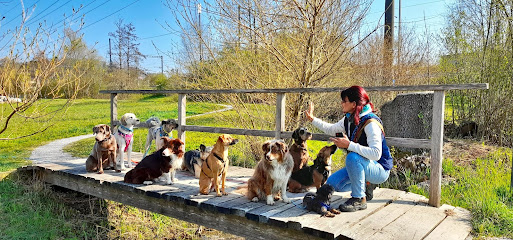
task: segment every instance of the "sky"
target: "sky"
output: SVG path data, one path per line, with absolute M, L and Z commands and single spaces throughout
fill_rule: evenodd
M 163 53 L 172 54 L 177 51 L 176 47 L 181 41 L 176 33 L 171 32 L 163 27 L 167 22 L 176 28 L 171 10 L 165 6 L 165 0 L 92 0 L 88 1 L 78 0 L 25 0 L 22 5 L 32 14 L 27 23 L 29 27 L 35 28 L 38 22 L 44 21 L 48 24 L 61 24 L 65 14 L 69 16 L 73 10 L 80 9 L 79 14 L 85 14 L 83 27 L 81 32 L 84 40 L 89 47 L 93 47 L 97 50 L 99 55 L 108 61 L 109 39 L 108 32 L 115 32 L 115 22 L 119 19 L 123 19 L 125 23 L 133 23 L 140 43 L 139 48 L 142 54 L 154 57 L 149 57 L 141 62 L 141 67 L 150 72 L 161 72 L 160 55 L 164 55 L 164 72 L 174 67 L 173 60 Z M 433 34 L 439 33 L 444 21 L 443 17 L 447 10 L 447 6 L 451 4 L 456 0 L 395 0 L 395 25 L 397 29 L 399 1 L 401 1 L 401 18 L 402 26 L 418 28 Z M 22 6 L 19 0 L 0 0 L 0 34 L 14 28 L 20 23 Z M 365 27 L 371 28 L 377 25 L 382 25 L 384 20 L 383 12 L 385 7 L 385 0 L 374 0 L 368 16 L 365 22 Z M 4 46 L 7 39 L 0 41 L 0 47 Z

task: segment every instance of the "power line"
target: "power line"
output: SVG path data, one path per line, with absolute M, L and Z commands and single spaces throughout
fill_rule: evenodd
M 43 16 L 36 19 L 29 20 L 26 24 L 26 25 L 30 25 L 49 15 L 58 10 L 62 7 L 72 1 L 70 0 L 68 0 L 68 1 L 61 5 L 55 9 L 48 13 Z M 41 14 L 56 3 L 59 1 L 57 0 L 44 10 L 38 14 Z
M 134 1 L 128 5 L 127 5 L 124 7 L 98 20 L 94 22 L 83 27 L 82 30 L 83 30 L 103 20 L 113 15 L 130 6 L 134 4 L 139 1 L 141 0 L 136 0 Z
M 13 21 L 23 14 L 23 12 L 19 14 L 15 17 L 6 23 L 5 22 L 4 26 L 9 24 L 9 23 Z M 40 0 L 38 0 L 30 7 L 28 8 L 33 8 Z

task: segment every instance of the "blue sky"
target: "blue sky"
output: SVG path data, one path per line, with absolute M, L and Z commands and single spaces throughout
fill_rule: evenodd
M 35 22 L 46 20 L 47 23 L 58 23 L 62 21 L 64 13 L 69 15 L 73 9 L 79 9 L 80 5 L 84 6 L 79 13 L 85 14 L 83 34 L 85 42 L 91 47 L 95 47 L 98 51 L 99 55 L 108 60 L 108 33 L 115 31 L 115 21 L 121 18 L 126 22 L 133 23 L 140 41 L 140 49 L 143 54 L 153 56 L 164 55 L 155 48 L 156 45 L 160 51 L 171 52 L 177 51 L 175 47 L 180 41 L 177 36 L 160 26 L 166 23 L 174 24 L 173 15 L 170 9 L 165 6 L 162 0 L 92 0 L 88 1 L 72 0 L 24 0 L 25 9 L 34 8 L 31 18 L 33 22 L 29 19 L 29 27 L 36 28 Z M 429 33 L 438 33 L 444 22 L 443 15 L 447 10 L 447 6 L 455 0 L 402 0 L 401 4 L 402 8 L 401 18 L 404 26 L 421 28 L 423 32 L 426 27 Z M 16 27 L 20 21 L 21 5 L 19 0 L 0 0 L 0 19 L 5 16 L 0 22 L 0 33 L 4 33 L 9 29 Z M 365 26 L 369 28 L 383 22 L 384 16 L 379 20 L 384 9 L 385 0 L 374 0 L 372 7 Z M 160 60 L 156 58 L 149 58 L 142 62 L 142 67 L 152 72 L 160 72 Z M 164 60 L 165 70 L 173 67 L 173 61 L 165 56 Z M 396 27 L 398 14 L 399 0 L 395 0 Z M 0 47 L 5 44 L 5 39 L 0 42 Z

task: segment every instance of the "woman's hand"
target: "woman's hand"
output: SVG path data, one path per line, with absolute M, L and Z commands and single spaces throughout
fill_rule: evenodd
M 345 133 L 344 135 L 343 133 L 343 137 L 331 137 L 330 140 L 331 141 L 339 148 L 342 148 L 347 149 L 349 147 L 350 141 Z
M 313 121 L 314 115 L 313 117 L 314 105 L 312 102 L 309 102 L 308 107 L 308 109 L 304 112 L 306 116 L 309 121 Z

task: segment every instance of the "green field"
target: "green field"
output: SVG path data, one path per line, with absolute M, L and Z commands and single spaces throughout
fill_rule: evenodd
M 110 117 L 109 100 L 84 99 L 76 101 L 62 116 L 55 120 L 56 125 L 42 133 L 23 139 L 8 141 L 0 141 L 0 172 L 8 176 L 0 181 L 0 239 L 86 239 L 93 238 L 150 239 L 161 238 L 194 239 L 201 238 L 194 233 L 199 226 L 110 201 L 63 190 L 51 188 L 29 178 L 7 173 L 19 167 L 30 164 L 27 159 L 33 149 L 53 140 L 92 133 L 92 127 L 97 124 L 109 122 Z M 472 223 L 474 236 L 480 238 L 495 236 L 513 238 L 513 196 L 509 188 L 512 156 L 511 149 L 490 147 L 490 152 L 476 157 L 467 157 L 464 162 L 458 154 L 446 155 L 443 164 L 444 178 L 451 179 L 450 183 L 442 187 L 442 203 L 469 209 L 473 215 Z M 152 116 L 163 118 L 177 118 L 176 98 L 151 96 L 118 101 L 118 112 L 119 116 L 126 112 L 133 112 L 143 121 Z M 229 157 L 232 164 L 252 168 L 259 157 L 259 147 L 266 137 L 234 136 L 242 141 L 231 148 Z M 409 172 L 398 172 L 398 178 L 382 185 L 389 187 L 406 188 L 416 193 L 428 196 L 425 190 L 414 185 L 420 180 Z M 186 132 L 186 150 L 195 149 L 201 144 L 214 144 L 218 134 L 194 132 Z M 187 124 L 226 127 L 234 127 L 232 121 L 219 121 L 219 116 L 207 116 L 187 118 Z M 95 141 L 91 138 L 76 142 L 65 148 L 75 156 L 87 157 Z M 187 117 L 219 109 L 223 107 L 213 103 L 187 102 Z M 27 124 L 26 120 L 18 118 L 13 123 L 8 133 L 12 137 L 39 129 L 37 124 Z M 134 141 L 134 151 L 140 151 L 144 147 L 147 129 L 136 129 Z M 319 149 L 330 143 L 317 141 L 308 141 L 310 154 L 313 158 Z M 259 107 L 258 115 L 273 120 L 274 109 L 270 106 Z M 333 158 L 335 171 L 344 166 L 344 152 L 338 151 Z M 230 111 L 223 114 L 222 119 L 249 116 L 240 112 Z M 217 238 L 234 238 L 219 232 L 208 229 L 205 234 Z M 472 142 L 475 148 L 485 143 Z M 473 151 L 472 147 L 461 152 Z M 272 125 L 266 129 L 273 129 Z

